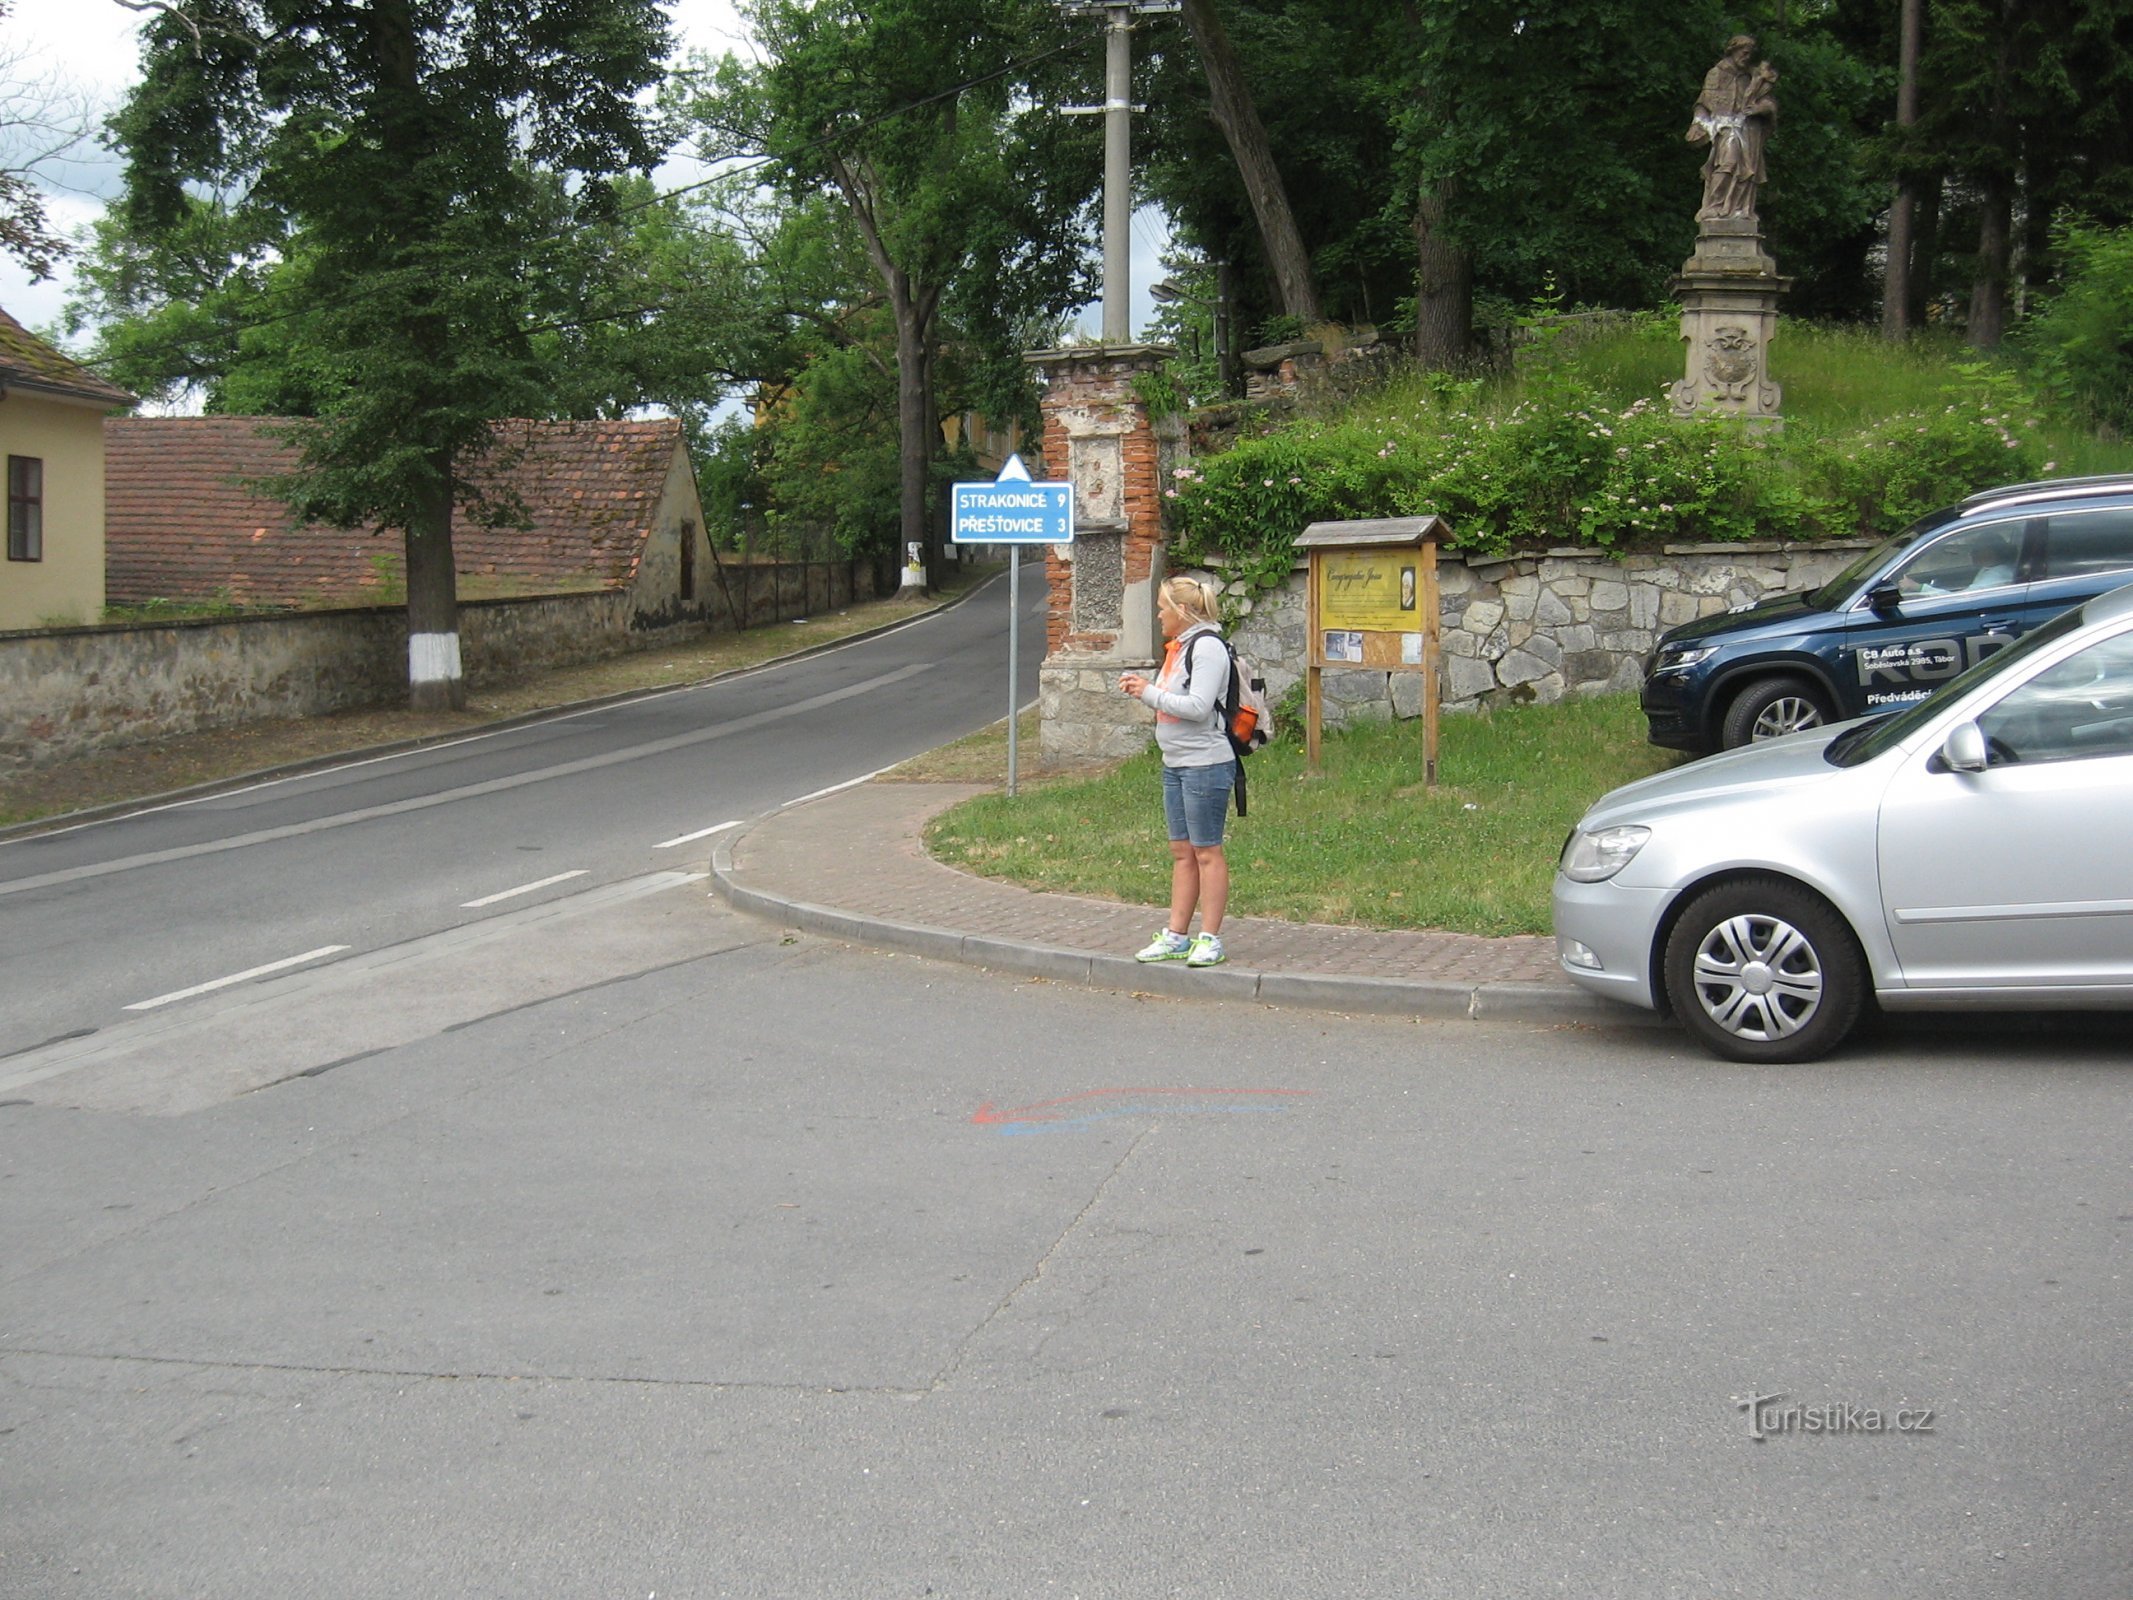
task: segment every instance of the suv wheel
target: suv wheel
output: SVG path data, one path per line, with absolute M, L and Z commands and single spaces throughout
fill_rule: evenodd
M 1837 1047 L 1851 1031 L 1866 1003 L 1868 983 L 1864 958 L 1846 922 L 1826 901 L 1799 885 L 1771 877 L 1748 877 L 1719 885 L 1695 897 L 1671 931 L 1664 952 L 1664 978 L 1668 1004 L 1687 1029 L 1715 1054 L 1737 1062 L 1780 1063 L 1814 1061 Z
M 1806 678 L 1788 675 L 1754 680 L 1731 701 L 1722 725 L 1722 747 L 1728 749 L 1824 724 L 1832 719 L 1834 709 L 1825 690 Z

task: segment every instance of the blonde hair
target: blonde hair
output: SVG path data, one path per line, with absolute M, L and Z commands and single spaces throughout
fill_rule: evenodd
M 1214 587 L 1208 581 L 1191 574 L 1177 574 L 1165 579 L 1159 591 L 1175 610 L 1192 622 L 1219 626 Z

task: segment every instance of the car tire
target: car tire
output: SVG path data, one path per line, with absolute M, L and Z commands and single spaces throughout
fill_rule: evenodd
M 1868 1000 L 1866 960 L 1848 924 L 1826 901 L 1798 884 L 1769 876 L 1739 878 L 1706 890 L 1691 901 L 1670 932 L 1662 959 L 1666 998 L 1675 1017 L 1710 1050 L 1724 1059 L 1754 1063 L 1791 1063 L 1818 1060 L 1849 1036 Z
M 1722 748 L 1731 749 L 1756 741 L 1826 724 L 1834 718 L 1834 708 L 1827 691 L 1805 677 L 1786 675 L 1753 680 L 1733 698 L 1724 717 L 1721 733 Z

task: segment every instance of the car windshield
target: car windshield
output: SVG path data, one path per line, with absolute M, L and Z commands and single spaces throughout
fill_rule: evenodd
M 1862 764 L 1903 742 L 1922 723 L 1936 713 L 1945 697 L 1961 694 L 2008 668 L 2082 624 L 2084 608 L 2077 606 L 2021 637 L 2017 642 L 1983 657 L 1930 695 L 1890 715 L 1868 718 L 1839 732 L 1824 749 L 1824 759 L 1835 767 L 1847 767 Z
M 1868 580 L 1886 566 L 1893 556 L 1955 520 L 1959 512 L 1954 508 L 1948 508 L 1929 515 L 1863 553 L 1808 597 L 1811 605 L 1824 611 L 1841 609 L 1853 599 Z

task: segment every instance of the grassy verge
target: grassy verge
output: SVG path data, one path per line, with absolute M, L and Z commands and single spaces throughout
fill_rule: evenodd
M 886 598 L 802 621 L 769 625 L 739 634 L 705 635 L 682 643 L 528 675 L 470 691 L 468 708 L 462 712 L 416 713 L 401 707 L 356 710 L 311 718 L 267 720 L 113 749 L 33 769 L 0 774 L 0 826 L 34 821 L 237 778 L 269 767 L 327 758 L 385 744 L 470 733 L 501 720 L 591 699 L 695 683 L 922 614 L 1003 569 L 975 564 L 956 572 L 945 595 L 926 599 Z
M 1611 787 L 1665 768 L 1679 759 L 1648 745 L 1634 696 L 1613 696 L 1443 719 L 1438 788 L 1423 788 L 1419 723 L 1375 724 L 1327 738 L 1320 774 L 1307 772 L 1300 742 L 1285 741 L 1251 759 L 1249 817 L 1231 820 L 1228 846 L 1236 914 L 1389 928 L 1429 928 L 1489 935 L 1546 932 L 1552 869 L 1565 832 L 1595 797 Z M 1011 800 L 1001 793 L 977 797 L 937 817 L 926 838 L 935 857 L 966 869 L 1033 887 L 1154 904 L 1167 898 L 1169 864 L 1160 811 L 1158 761 L 1151 750 L 1098 777 L 1040 784 Z

